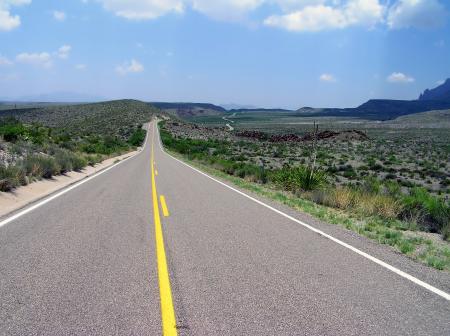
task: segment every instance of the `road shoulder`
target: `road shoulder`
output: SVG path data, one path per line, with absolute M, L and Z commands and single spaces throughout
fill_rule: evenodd
M 0 192 L 0 219 L 6 218 L 13 213 L 56 192 L 59 191 L 114 165 L 117 161 L 121 161 L 135 155 L 141 151 L 134 151 L 125 154 L 107 159 L 98 164 L 84 168 L 81 172 L 72 171 L 67 173 L 67 174 L 55 176 L 50 179 L 43 179 L 15 189 L 11 192 Z

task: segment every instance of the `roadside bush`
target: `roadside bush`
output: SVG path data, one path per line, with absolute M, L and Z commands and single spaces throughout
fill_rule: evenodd
M 146 136 L 146 132 L 144 129 L 140 128 L 136 130 L 135 130 L 132 134 L 128 140 L 128 143 L 132 145 L 133 146 L 140 146 L 142 145 L 144 141 Z
M 113 136 L 106 136 L 102 137 L 96 136 L 86 138 L 87 142 L 80 145 L 80 150 L 86 153 L 91 154 L 99 154 L 110 155 L 114 153 L 119 153 L 129 148 L 129 145 L 118 138 Z
M 427 230 L 434 232 L 439 232 L 446 235 L 448 239 L 448 234 L 450 222 L 450 207 L 441 199 L 432 195 L 427 191 L 425 189 L 416 187 L 411 190 L 409 195 L 403 197 L 402 202 L 404 206 L 404 209 L 402 213 L 402 217 L 407 218 L 414 217 L 421 218 L 420 224 Z
M 11 166 L 7 167 L 0 164 L 0 191 L 6 192 L 11 190 L 18 186 L 27 184 L 28 181 L 25 174 L 23 170 L 16 166 Z
M 63 174 L 73 170 L 78 171 L 84 168 L 88 164 L 88 160 L 78 153 L 74 153 L 69 151 L 63 150 L 59 150 L 53 155 L 60 169 L 60 173 Z
M 402 210 L 402 206 L 401 202 L 388 195 L 381 195 L 365 193 L 358 193 L 355 198 L 356 200 L 356 206 L 357 210 L 367 216 L 372 216 L 376 215 L 386 219 L 397 219 Z
M 55 175 L 60 174 L 61 169 L 54 158 L 48 156 L 40 155 L 32 155 L 25 158 L 22 163 L 23 166 L 27 175 L 32 177 L 41 178 L 50 178 Z
M 349 188 L 345 187 L 338 187 L 335 189 L 330 191 L 330 193 L 329 197 L 327 201 L 327 205 L 344 210 L 354 206 L 355 202 L 355 195 L 354 191 Z
M 301 166 L 296 167 L 286 167 L 272 172 L 270 178 L 274 184 L 280 187 L 285 190 L 293 192 L 305 191 L 309 191 L 321 188 L 325 185 L 327 181 L 325 173 L 321 171 L 311 171 L 311 169 L 307 167 Z
M 24 125 L 14 118 L 3 118 L 1 119 L 0 120 L 0 136 L 2 136 L 5 141 L 10 142 L 14 142 L 16 141 L 25 134 L 26 130 L 24 126 Z
M 103 157 L 99 154 L 95 154 L 97 155 L 88 155 L 84 158 L 87 160 L 87 164 L 90 166 L 93 166 L 98 163 L 102 161 L 103 159 Z
M 364 192 L 370 193 L 379 194 L 382 188 L 382 184 L 381 183 L 377 178 L 373 177 L 367 177 L 369 178 L 365 178 L 362 183 L 361 188 Z
M 65 173 L 69 171 L 73 170 L 72 157 L 71 153 L 65 151 L 59 150 L 61 151 L 56 152 L 54 157 L 60 169 L 60 173 L 64 174 Z
M 72 169 L 75 171 L 79 171 L 81 170 L 88 165 L 88 160 L 87 160 L 82 156 L 78 154 L 72 154 L 72 159 L 71 157 L 72 163 Z

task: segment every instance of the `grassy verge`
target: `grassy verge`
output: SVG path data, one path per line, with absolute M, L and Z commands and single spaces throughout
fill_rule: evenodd
M 267 182 L 267 172 L 261 172 L 260 168 L 226 162 L 222 159 L 205 158 L 194 155 L 198 151 L 208 152 L 209 145 L 201 141 L 193 141 L 192 143 L 178 142 L 162 130 L 162 139 L 171 154 L 195 166 L 204 171 L 228 181 L 239 187 L 284 204 L 292 208 L 306 213 L 327 223 L 343 226 L 347 229 L 358 233 L 370 239 L 389 246 L 413 259 L 440 270 L 450 271 L 450 244 L 436 234 L 418 231 L 414 221 L 398 219 L 402 213 L 417 214 L 417 209 L 428 205 L 437 213 L 441 213 L 433 208 L 440 207 L 418 191 L 418 195 L 409 195 L 410 207 L 400 206 L 393 196 L 368 193 L 364 193 L 360 190 L 336 189 L 322 193 L 315 191 L 299 193 L 294 190 L 280 190 L 280 184 Z M 221 143 L 215 143 L 216 154 L 227 150 L 225 145 Z M 286 180 L 282 175 L 274 179 L 268 176 L 276 182 Z M 333 194 L 331 198 L 324 197 Z M 443 221 L 447 220 L 444 215 Z M 419 203 L 420 198 L 423 202 Z

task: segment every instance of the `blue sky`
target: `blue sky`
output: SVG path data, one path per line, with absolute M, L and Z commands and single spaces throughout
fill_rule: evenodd
M 349 107 L 358 105 L 371 98 L 415 99 L 426 87 L 433 87 L 450 75 L 450 1 L 443 0 L 166 0 L 0 0 L 0 98 L 16 99 L 60 92 L 68 92 L 107 99 L 134 98 L 150 101 L 197 101 L 224 104 L 232 103 L 257 106 L 295 108 L 303 106 L 326 107 Z

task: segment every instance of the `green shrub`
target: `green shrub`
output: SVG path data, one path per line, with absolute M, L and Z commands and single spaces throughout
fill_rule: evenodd
M 144 141 L 146 136 L 146 132 L 144 129 L 140 128 L 136 130 L 135 130 L 132 134 L 128 140 L 128 143 L 132 145 L 133 146 L 140 146 L 142 145 Z
M 327 181 L 325 173 L 319 170 L 313 172 L 309 167 L 299 166 L 297 167 L 285 167 L 276 171 L 272 172 L 270 179 L 278 186 L 285 190 L 293 192 L 304 191 L 309 191 L 317 189 L 326 185 Z
M 26 130 L 23 124 L 14 118 L 4 118 L 0 119 L 0 136 L 2 136 L 5 141 L 10 142 L 14 142 L 25 135 L 26 131 Z
M 84 168 L 88 164 L 88 160 L 84 158 L 81 154 L 74 153 L 66 150 L 60 150 L 55 153 L 55 159 L 60 168 L 60 173 L 65 173 L 73 170 L 78 171 Z
M 27 175 L 38 178 L 50 178 L 55 175 L 60 174 L 61 170 L 60 166 L 59 166 L 54 158 L 48 156 L 40 155 L 32 155 L 25 158 L 22 163 L 23 166 Z
M 87 155 L 86 157 L 87 163 L 89 166 L 93 166 L 98 163 L 102 161 L 103 159 L 103 157 L 99 154 L 95 154 L 97 155 Z
M 411 217 L 416 217 L 422 219 L 420 224 L 426 229 L 432 232 L 446 233 L 449 229 L 450 215 L 450 207 L 441 199 L 432 195 L 425 189 L 416 187 L 411 190 L 409 195 L 403 197 L 402 201 L 404 208 L 402 216 L 406 218 Z
M 368 177 L 363 180 L 361 187 L 362 190 L 367 193 L 378 194 L 380 193 L 382 186 L 380 182 L 377 178 L 373 177 Z
M 71 152 L 61 150 L 56 153 L 54 157 L 56 161 L 60 168 L 60 173 L 65 173 L 69 171 L 73 170 L 72 157 Z
M 88 165 L 88 160 L 87 160 L 82 156 L 78 154 L 72 154 L 72 159 L 71 157 L 73 170 L 78 171 L 82 170 L 82 169 Z
M 24 171 L 19 167 L 15 166 L 11 166 L 5 167 L 7 166 L 0 165 L 0 191 L 6 192 L 11 190 L 18 186 L 27 184 L 28 182 Z

